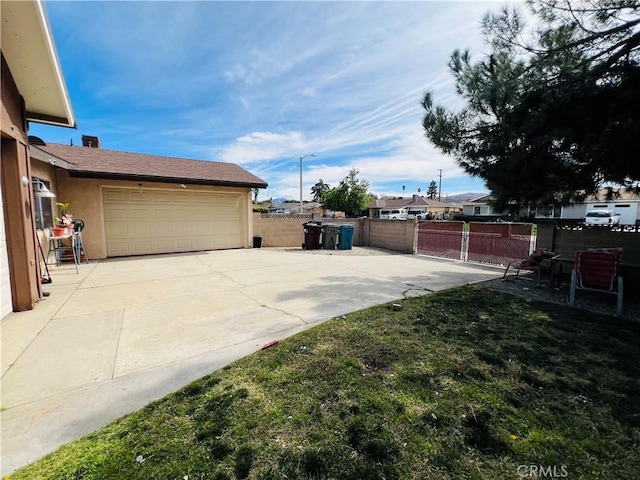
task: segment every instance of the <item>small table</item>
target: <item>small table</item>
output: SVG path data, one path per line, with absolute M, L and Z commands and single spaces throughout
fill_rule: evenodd
M 555 256 L 550 259 L 551 281 L 551 287 L 561 287 L 563 267 L 566 263 L 572 269 L 575 262 L 575 255 L 567 254 L 560 254 Z
M 73 260 L 75 265 L 76 273 L 79 273 L 78 268 L 78 259 L 76 253 L 76 233 L 57 236 L 50 236 L 47 256 L 47 264 L 49 264 L 49 258 L 52 252 L 54 252 L 56 259 L 56 265 L 60 267 L 62 254 L 67 248 L 71 248 Z M 64 239 L 71 239 L 71 247 L 63 243 Z

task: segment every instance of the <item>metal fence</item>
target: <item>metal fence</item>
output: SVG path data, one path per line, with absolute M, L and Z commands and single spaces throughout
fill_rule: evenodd
M 419 222 L 417 232 L 416 253 L 465 261 L 499 265 L 505 265 L 512 261 L 528 257 L 534 251 L 536 239 L 536 225 L 526 223 L 487 223 L 475 222 L 467 223 L 455 221 L 451 222 L 426 222 Z
M 439 222 L 422 221 L 418 223 L 417 247 L 416 248 L 418 254 L 428 255 L 453 259 L 462 260 L 464 230 L 466 223 L 457 221 L 445 222 Z

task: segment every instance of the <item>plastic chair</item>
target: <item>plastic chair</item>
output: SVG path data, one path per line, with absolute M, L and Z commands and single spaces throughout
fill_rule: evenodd
M 618 251 L 611 249 L 602 249 L 598 251 L 577 251 L 575 257 L 575 265 L 572 273 L 569 297 L 569 305 L 574 306 L 576 291 L 581 290 L 601 292 L 616 295 L 617 299 L 616 315 L 622 314 L 623 298 L 623 280 L 620 274 L 621 266 L 621 256 Z

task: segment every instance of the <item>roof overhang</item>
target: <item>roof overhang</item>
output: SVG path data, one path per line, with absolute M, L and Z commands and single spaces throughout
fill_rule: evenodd
M 268 184 L 264 183 L 242 182 L 232 181 L 199 179 L 180 177 L 170 177 L 146 175 L 138 175 L 88 171 L 83 171 L 72 169 L 68 170 L 70 177 L 79 178 L 105 179 L 112 180 L 123 180 L 143 182 L 168 183 L 180 183 L 198 185 L 223 186 L 246 188 L 267 188 Z
M 1 0 L 1 17 L 2 22 L 1 37 L 1 49 L 19 91 L 24 99 L 27 119 L 32 122 L 75 128 L 76 124 L 74 115 L 47 17 L 42 0 L 16 1 Z

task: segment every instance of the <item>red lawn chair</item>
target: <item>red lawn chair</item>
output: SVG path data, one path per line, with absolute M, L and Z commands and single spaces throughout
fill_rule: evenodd
M 502 277 L 505 278 L 510 268 L 516 269 L 516 273 L 515 278 L 517 279 L 520 272 L 522 270 L 537 272 L 537 280 L 538 286 L 541 286 L 541 271 L 548 267 L 544 262 L 546 260 L 554 256 L 555 254 L 544 249 L 537 249 L 526 260 L 514 260 L 508 264 Z
M 616 315 L 622 314 L 623 294 L 623 281 L 620 275 L 621 263 L 621 257 L 620 252 L 614 249 L 603 249 L 599 251 L 577 251 L 575 257 L 575 266 L 572 273 L 569 297 L 569 305 L 575 305 L 575 298 L 576 290 L 583 290 L 601 292 L 617 295 L 617 304 Z

